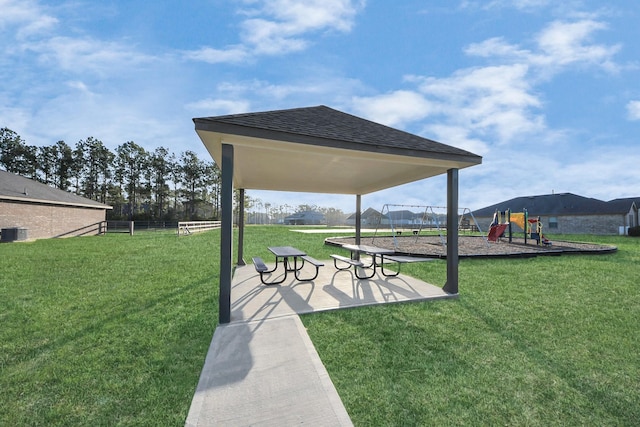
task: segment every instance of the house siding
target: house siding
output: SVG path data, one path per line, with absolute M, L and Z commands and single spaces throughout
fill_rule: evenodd
M 106 209 L 67 206 L 28 202 L 19 202 L 0 200 L 0 228 L 26 228 L 28 240 L 57 237 L 66 237 L 86 235 L 96 235 L 105 231 L 103 227 L 106 216 Z

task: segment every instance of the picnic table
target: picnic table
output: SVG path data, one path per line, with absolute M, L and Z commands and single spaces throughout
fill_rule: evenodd
M 268 249 L 275 257 L 275 266 L 270 270 L 261 258 L 257 257 L 252 258 L 256 270 L 260 275 L 261 282 L 266 285 L 273 285 L 280 284 L 286 281 L 288 272 L 293 272 L 297 281 L 312 281 L 318 276 L 319 268 L 325 264 L 307 255 L 306 252 L 291 246 L 268 247 Z M 305 278 L 300 276 L 300 272 L 304 266 L 305 262 L 312 264 L 316 267 L 314 276 Z M 284 266 L 284 273 L 281 279 L 276 279 L 272 281 L 267 281 L 264 275 L 269 275 L 277 270 L 280 263 Z
M 376 273 L 376 269 L 379 265 L 384 276 L 394 276 L 398 274 L 397 272 L 387 274 L 384 270 L 384 260 L 386 255 L 388 257 L 396 252 L 394 250 L 368 245 L 343 245 L 342 248 L 350 251 L 351 255 L 349 258 L 339 255 L 330 255 L 334 260 L 334 266 L 339 270 L 347 270 L 353 266 L 355 271 L 355 274 L 358 279 L 368 279 L 373 277 Z M 371 256 L 371 263 L 367 265 L 359 259 L 361 252 Z M 370 269 L 372 272 L 368 275 L 361 275 L 359 269 Z M 338 261 L 343 264 L 347 264 L 347 267 L 339 266 Z M 378 257 L 380 257 L 380 262 L 378 262 Z

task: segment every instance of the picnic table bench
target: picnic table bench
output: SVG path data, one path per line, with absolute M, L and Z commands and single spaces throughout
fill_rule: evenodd
M 274 285 L 283 283 L 287 278 L 288 272 L 293 272 L 297 281 L 313 281 L 318 275 L 320 267 L 325 264 L 307 255 L 305 252 L 290 246 L 282 247 L 268 247 L 269 251 L 273 253 L 276 260 L 275 265 L 271 270 L 260 257 L 253 257 L 252 259 L 254 266 L 260 277 L 262 283 L 266 285 Z M 265 276 L 275 272 L 278 268 L 280 260 L 284 267 L 284 273 L 281 279 L 275 279 L 269 282 Z M 315 267 L 315 275 L 308 277 L 302 277 L 300 273 L 306 262 Z M 289 260 L 293 257 L 293 263 Z M 298 266 L 298 258 L 301 262 Z
M 358 279 L 369 279 L 375 276 L 377 264 L 377 256 L 381 256 L 381 262 L 384 262 L 384 255 L 389 255 L 395 252 L 392 250 L 372 246 L 364 245 L 343 245 L 342 248 L 351 251 L 351 257 L 347 257 L 335 254 L 330 255 L 334 260 L 334 266 L 339 270 L 348 270 L 352 265 L 354 268 L 355 274 Z M 365 253 L 372 256 L 372 261 L 368 266 L 359 259 L 360 253 Z M 370 274 L 361 274 L 361 271 L 366 269 L 370 269 Z M 348 265 L 345 267 L 339 265 L 338 261 Z
M 351 252 L 351 257 L 347 257 L 335 254 L 330 255 L 334 262 L 334 266 L 339 270 L 347 270 L 353 266 L 355 270 L 356 277 L 359 279 L 370 279 L 375 275 L 377 266 L 385 277 L 394 277 L 399 275 L 401 265 L 407 263 L 428 261 L 432 259 L 425 258 L 395 255 L 395 251 L 388 249 L 365 245 L 344 245 L 341 247 Z M 369 254 L 372 258 L 371 264 L 367 265 L 359 259 L 359 253 Z M 386 264 L 392 263 L 397 266 L 397 271 L 390 271 L 385 269 L 385 261 L 389 261 Z M 367 275 L 360 274 L 359 269 L 371 269 L 371 273 Z M 348 264 L 345 266 L 339 265 L 338 262 Z

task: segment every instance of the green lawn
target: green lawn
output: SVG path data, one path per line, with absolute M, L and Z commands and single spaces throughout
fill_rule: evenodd
M 462 260 L 460 267 L 460 299 L 373 307 L 303 316 L 303 321 L 355 425 L 527 425 L 548 426 L 587 425 L 591 426 L 638 425 L 640 418 L 640 238 L 573 236 L 577 239 L 617 245 L 620 251 L 607 255 L 579 255 L 522 259 Z M 420 277 L 443 276 L 444 271 L 431 271 L 433 263 L 408 265 L 404 272 Z
M 179 238 L 173 233 L 146 232 L 131 237 L 125 234 L 6 244 L 0 246 L 0 362 L 0 426 L 34 425 L 183 425 L 217 320 L 218 236 L 208 233 Z
M 306 327 L 355 425 L 636 425 L 640 415 L 640 318 L 640 296 L 637 289 L 640 266 L 640 238 L 572 236 L 576 239 L 614 244 L 620 248 L 617 254 L 460 261 L 460 299 L 364 308 L 303 316 Z M 217 320 L 219 231 L 181 237 L 172 233 L 152 232 L 50 240 L 0 245 L 0 425 L 183 425 Z M 294 243 L 317 258 L 326 259 L 333 250 L 323 244 L 324 235 L 291 233 L 285 227 L 249 227 L 246 232 L 245 257 L 268 256 L 266 246 Z M 402 271 L 442 285 L 446 263 L 422 263 L 404 266 Z

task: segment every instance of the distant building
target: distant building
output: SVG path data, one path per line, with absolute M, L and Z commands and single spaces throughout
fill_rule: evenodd
M 0 170 L 0 229 L 8 230 L 1 240 L 8 241 L 8 233 L 12 230 L 18 229 L 28 240 L 57 237 L 64 237 L 84 235 L 95 235 L 105 231 L 106 211 L 113 207 L 63 191 L 24 177 Z
M 587 198 L 570 193 L 519 197 L 505 201 L 474 211 L 473 215 L 483 231 L 487 231 L 496 211 L 503 212 L 509 209 L 513 212 L 523 212 L 526 208 L 529 217 L 540 218 L 544 232 L 551 234 L 598 234 L 603 235 L 626 234 L 629 227 L 638 226 L 638 208 L 640 204 L 640 197 L 611 200 L 607 202 L 591 198 Z
M 286 225 L 320 225 L 325 223 L 325 218 L 323 214 L 318 212 L 312 211 L 305 211 L 303 212 L 298 212 L 284 218 L 283 223 Z
M 394 228 L 399 227 L 403 227 L 412 226 L 416 224 L 420 225 L 419 224 L 422 214 L 417 214 L 408 210 L 401 210 L 397 211 L 390 211 L 383 215 L 381 220 L 381 224 L 385 226 L 389 226 L 393 225 Z
M 376 210 L 372 208 L 368 208 L 363 212 L 361 214 L 361 226 L 379 226 L 381 219 L 381 214 Z M 355 226 L 356 220 L 356 215 L 355 213 L 347 217 L 346 224 L 351 226 Z

